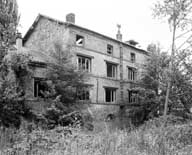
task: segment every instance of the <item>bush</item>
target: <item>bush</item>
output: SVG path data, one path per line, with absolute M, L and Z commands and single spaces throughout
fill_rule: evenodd
M 13 127 L 19 128 L 21 121 L 20 117 L 26 117 L 30 114 L 30 110 L 28 106 L 25 103 L 25 89 L 26 77 L 30 78 L 31 74 L 31 70 L 29 68 L 28 64 L 30 60 L 30 56 L 22 54 L 14 53 L 7 55 L 3 60 L 1 65 L 0 66 L 0 124 L 6 127 L 15 126 Z
M 79 111 L 71 105 L 72 106 L 67 106 L 59 101 L 59 96 L 55 101 L 54 99 L 50 107 L 47 107 L 44 113 L 36 115 L 34 119 L 37 124 L 44 128 L 51 129 L 55 128 L 57 126 L 71 126 L 75 127 L 79 126 L 82 127 L 87 119 L 89 117 L 86 115 L 84 115 Z M 91 122 L 90 120 L 89 118 L 89 122 Z
M 67 127 L 57 127 L 52 130 L 41 130 L 40 128 L 36 128 L 29 132 L 27 128 L 22 128 L 19 130 L 13 131 L 9 131 L 11 136 L 6 138 L 7 145 L 1 150 L 5 155 L 8 151 L 16 154 L 45 154 L 49 155 L 56 154 L 76 154 L 87 155 L 91 154 L 96 155 L 123 155 L 127 154 L 134 155 L 176 155 L 174 154 L 183 155 L 187 155 L 191 154 L 192 148 L 192 128 L 191 124 L 174 124 L 168 123 L 164 129 L 158 126 L 163 122 L 162 119 L 156 119 L 148 121 L 142 126 L 128 133 L 126 130 L 116 130 L 112 132 L 105 130 L 95 133 L 83 132 L 78 129 Z M 170 120 L 177 120 L 170 115 Z

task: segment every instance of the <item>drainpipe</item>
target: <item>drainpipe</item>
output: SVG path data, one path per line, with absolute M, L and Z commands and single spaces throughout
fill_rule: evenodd
M 97 105 L 98 103 L 98 95 L 99 89 L 98 91 L 99 82 L 97 77 L 97 88 L 96 101 Z
M 120 103 L 122 104 L 124 101 L 124 93 L 123 78 L 123 48 L 122 39 L 122 35 L 120 31 L 121 25 L 117 24 L 119 25 L 117 25 L 118 31 L 116 35 L 116 39 L 120 41 L 119 45 L 120 57 L 120 99 L 121 99 Z M 120 108 L 122 108 L 121 106 Z

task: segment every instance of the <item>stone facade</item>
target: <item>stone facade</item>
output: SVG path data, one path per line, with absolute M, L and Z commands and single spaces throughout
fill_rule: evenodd
M 90 97 L 89 97 L 92 102 L 100 102 L 98 103 L 109 102 L 120 103 L 128 100 L 129 96 L 128 90 L 131 90 L 132 85 L 136 84 L 136 77 L 138 80 L 141 76 L 141 74 L 144 70 L 144 65 L 146 60 L 148 56 L 147 52 L 143 50 L 130 45 L 125 43 L 120 40 L 114 39 L 98 33 L 76 25 L 73 23 L 67 22 L 63 22 L 41 15 L 39 15 L 23 39 L 23 46 L 28 49 L 31 49 L 37 51 L 41 51 L 44 55 L 50 56 L 52 51 L 54 51 L 54 43 L 59 41 L 73 56 L 73 63 L 79 65 L 80 61 L 84 65 L 86 65 L 89 71 L 90 77 L 87 83 L 92 86 L 89 92 Z M 130 72 L 129 68 L 134 69 L 134 75 Z M 39 76 L 39 68 L 35 76 Z M 86 60 L 87 64 L 83 62 Z

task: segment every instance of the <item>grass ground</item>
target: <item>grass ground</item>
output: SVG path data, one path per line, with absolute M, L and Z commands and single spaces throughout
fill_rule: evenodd
M 94 122 L 95 127 L 94 131 L 83 131 L 79 129 L 58 127 L 52 130 L 43 130 L 35 127 L 30 133 L 29 128 L 29 124 L 23 123 L 21 130 L 6 129 L 6 130 L 1 129 L 0 140 L 0 144 L 1 150 L 0 154 L 4 155 L 9 154 L 9 155 L 13 154 L 22 155 L 30 154 L 39 155 L 75 155 L 188 155 L 192 154 L 192 124 L 189 122 L 184 124 L 172 123 L 168 124 L 165 128 L 160 128 L 161 121 L 157 120 L 152 120 L 154 121 L 149 121 L 140 127 L 130 131 L 126 128 L 122 129 L 114 128 L 114 122 L 109 123 L 101 122 Z M 69 132 L 72 131 L 72 134 Z

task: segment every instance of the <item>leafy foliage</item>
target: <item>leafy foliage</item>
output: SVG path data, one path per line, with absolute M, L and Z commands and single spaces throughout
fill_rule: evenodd
M 75 67 L 72 63 L 71 54 L 69 48 L 63 49 L 62 44 L 61 46 L 60 42 L 56 42 L 54 48 L 55 46 L 55 51 L 53 51 L 53 62 L 49 64 L 48 69 L 48 76 L 47 74 L 48 80 L 52 81 L 53 86 L 54 90 L 55 94 L 54 95 L 55 97 L 59 95 L 61 96 L 61 102 L 66 103 L 64 104 L 70 103 L 74 103 L 76 99 L 77 95 L 77 89 L 79 89 L 86 86 L 83 83 L 87 74 L 84 72 L 77 70 L 76 65 Z
M 53 101 L 50 107 L 47 108 L 41 119 L 43 123 L 48 129 L 55 128 L 55 126 L 60 125 L 64 126 L 71 125 L 75 126 L 75 125 L 80 123 L 82 127 L 82 125 L 84 120 L 83 119 L 82 113 L 79 112 L 79 108 L 75 107 L 75 104 L 74 104 L 77 99 L 77 89 L 82 89 L 80 88 L 86 87 L 85 86 L 84 82 L 86 78 L 84 77 L 87 75 L 85 72 L 77 70 L 76 66 L 74 66 L 74 65 L 71 53 L 69 47 L 63 48 L 62 44 L 58 41 L 54 43 L 54 50 L 52 53 L 52 57 L 49 64 L 48 63 L 47 82 L 47 91 L 44 92 L 44 96 L 47 98 L 51 99 Z
M 18 24 L 19 19 L 18 12 L 18 8 L 17 1 L 15 0 L 0 0 L 0 62 L 1 62 L 3 58 L 7 53 L 8 48 L 13 45 L 14 41 L 15 43 L 16 35 L 16 31 Z
M 77 154 L 86 155 L 90 154 L 97 155 L 101 155 L 105 154 L 110 155 L 123 155 L 127 154 L 136 155 L 161 155 L 166 154 L 173 155 L 177 154 L 182 155 L 187 154 L 187 155 L 191 154 L 192 148 L 191 149 L 192 139 L 192 125 L 184 123 L 177 125 L 170 124 L 161 129 L 159 125 L 163 119 L 155 119 L 148 122 L 142 126 L 133 131 L 129 132 L 126 130 L 115 130 L 112 132 L 107 131 L 104 130 L 100 132 L 82 132 L 78 129 L 58 127 L 52 130 L 47 130 L 35 129 L 30 132 L 24 128 L 16 131 L 6 131 L 11 134 L 11 138 L 7 138 L 7 146 L 0 150 L 0 153 L 5 154 L 40 154 L 44 155 L 61 154 Z M 0 133 L 0 137 L 4 138 L 2 130 Z M 168 118 L 168 121 L 175 121 L 172 119 Z M 104 125 L 100 127 L 105 128 Z
M 30 70 L 28 65 L 30 60 L 29 56 L 28 56 L 21 54 L 13 53 L 4 58 L 3 63 L 2 61 L 0 76 L 1 74 L 0 81 L 0 124 L 5 126 L 8 127 L 13 125 L 14 126 L 19 127 L 20 123 L 20 116 L 24 115 L 29 112 L 29 108 L 25 106 L 24 100 L 25 102 L 25 78 L 30 76 L 31 74 L 31 70 Z
M 192 5 L 191 0 L 162 0 L 164 1 L 159 1 L 155 4 L 154 11 L 154 16 L 157 17 L 162 17 L 166 19 L 167 19 L 168 22 L 171 30 L 172 32 L 171 54 L 170 58 L 171 60 L 169 65 L 169 69 L 171 76 L 168 76 L 167 87 L 165 103 L 164 110 L 164 115 L 166 115 L 168 110 L 168 106 L 171 88 L 172 82 L 171 84 L 172 78 L 173 73 L 174 75 L 174 69 L 173 64 L 174 66 L 174 60 L 176 52 L 181 49 L 181 48 L 186 50 L 187 49 L 191 47 L 191 28 L 188 26 L 191 26 L 192 9 Z M 182 41 L 183 43 L 177 48 L 176 39 L 184 37 L 183 38 L 187 37 L 186 36 L 187 33 L 189 36 L 184 42 Z M 181 31 L 188 29 L 188 28 L 190 29 L 176 37 L 176 35 L 178 30 L 182 30 Z M 183 48 L 184 45 L 187 45 L 188 47 Z
M 191 4 L 191 0 L 163 0 L 162 2 L 158 1 L 155 5 L 153 9 L 154 15 L 155 16 L 161 18 L 169 18 L 167 19 L 169 23 L 169 24 L 173 24 L 173 22 L 175 19 L 177 28 L 185 29 L 190 23 L 191 19 L 191 13 L 192 9 Z
M 138 100 L 141 107 L 133 110 L 133 118 L 138 119 L 137 121 L 141 123 L 146 120 L 159 116 L 163 114 L 163 108 L 165 100 L 167 85 L 167 81 L 170 80 L 169 77 L 171 77 L 171 83 L 169 102 L 170 102 L 168 112 L 185 118 L 187 119 L 192 118 L 190 112 L 192 105 L 192 95 L 191 97 L 192 89 L 192 85 L 191 81 L 192 73 L 191 55 L 190 51 L 184 50 L 177 53 L 174 60 L 173 72 L 170 72 L 169 69 L 170 56 L 165 53 L 161 52 L 157 45 L 151 44 L 148 49 L 150 52 L 150 57 L 146 67 L 146 71 L 143 75 L 143 77 L 140 83 L 142 87 L 133 88 L 138 92 L 137 95 Z

